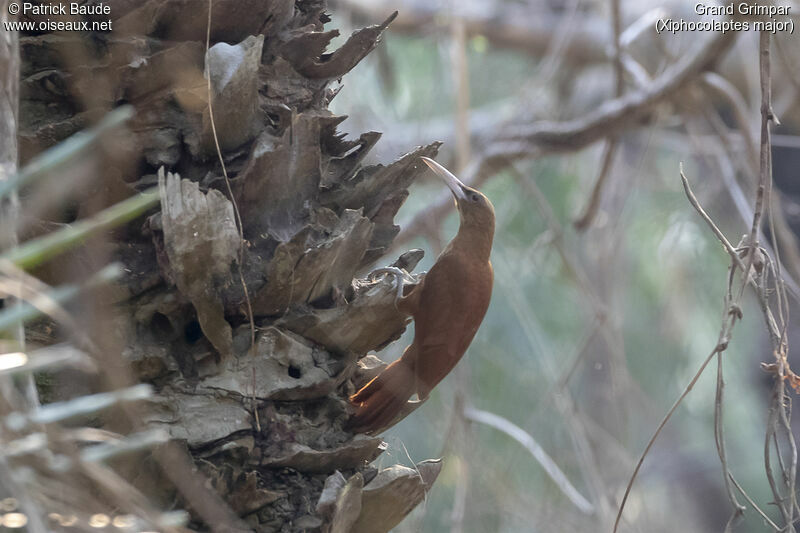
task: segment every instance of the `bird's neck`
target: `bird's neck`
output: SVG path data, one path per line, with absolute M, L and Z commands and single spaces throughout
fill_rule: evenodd
M 449 248 L 469 250 L 469 256 L 477 261 L 488 262 L 490 258 L 494 232 L 494 225 L 491 227 L 480 225 L 470 224 L 462 221 L 457 234 L 450 244 Z

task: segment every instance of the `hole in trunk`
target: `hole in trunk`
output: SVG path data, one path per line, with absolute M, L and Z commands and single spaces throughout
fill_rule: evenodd
M 203 335 L 201 327 L 198 321 L 194 320 L 185 325 L 184 332 L 185 339 L 188 343 L 192 344 L 196 343 Z
M 162 338 L 171 338 L 174 332 L 172 325 L 168 317 L 161 313 L 157 312 L 153 314 L 150 323 L 150 327 L 155 336 Z

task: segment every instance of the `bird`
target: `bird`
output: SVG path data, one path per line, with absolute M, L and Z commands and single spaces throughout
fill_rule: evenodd
M 443 166 L 430 158 L 422 157 L 423 161 L 446 183 L 454 198 L 460 220 L 458 232 L 443 250 L 432 267 L 417 285 L 408 291 L 398 290 L 396 306 L 402 312 L 413 317 L 415 328 L 414 339 L 401 356 L 349 398 L 355 409 L 347 424 L 352 431 L 359 433 L 375 433 L 390 426 L 404 410 L 415 392 L 419 401 L 425 401 L 434 387 L 443 380 L 462 358 L 479 328 L 489 306 L 493 283 L 493 271 L 490 259 L 495 229 L 495 212 L 491 201 L 479 191 L 467 186 Z M 396 275 L 400 287 L 408 275 L 395 267 L 377 270 Z

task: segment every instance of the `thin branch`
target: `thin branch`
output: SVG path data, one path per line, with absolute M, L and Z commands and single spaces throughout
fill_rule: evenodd
M 679 170 L 681 179 L 685 193 L 691 204 L 709 226 L 716 237 L 720 241 L 733 262 L 743 272 L 745 272 L 745 266 L 736 250 L 700 204 L 691 188 L 687 179 L 683 171 L 683 164 L 680 163 Z
M 551 383 L 551 394 L 547 395 L 548 399 L 552 398 L 568 429 L 574 445 L 582 471 L 591 490 L 601 524 L 610 523 L 612 511 L 597 463 L 583 423 L 575 420 L 576 407 L 567 389 L 557 387 L 559 376 L 555 368 L 547 362 L 546 367 Z M 509 169 L 523 191 L 530 195 L 536 204 L 538 213 L 544 220 L 548 227 L 547 233 L 551 236 L 550 242 L 557 251 L 570 278 L 585 296 L 585 301 L 590 302 L 596 323 L 605 323 L 609 314 L 606 304 L 599 297 L 587 274 L 580 264 L 568 251 L 564 237 L 564 228 L 558 220 L 547 198 L 532 178 L 524 175 L 512 165 Z M 538 337 L 529 325 L 534 323 L 533 313 L 528 301 L 520 297 L 518 291 L 512 289 L 509 293 L 509 301 L 519 316 L 532 343 Z M 598 331 L 609 348 L 613 350 L 616 344 L 611 327 L 599 327 Z
M 613 530 L 616 533 L 628 498 L 634 482 L 637 477 L 644 460 L 663 429 L 678 407 L 694 386 L 711 360 L 718 353 L 718 349 L 716 346 L 703 362 L 689 383 L 667 413 L 662 419 L 639 458 L 632 474 L 629 480 L 619 507 Z
M 718 153 L 716 157 L 720 166 L 721 176 L 725 186 L 741 218 L 748 223 L 752 220 L 752 208 L 749 204 L 741 187 L 736 179 L 732 160 L 740 161 L 739 166 L 742 173 L 746 175 L 758 173 L 758 161 L 742 164 L 740 155 L 743 151 L 736 146 L 741 144 L 743 137 L 736 139 L 727 129 L 718 112 L 708 109 L 705 113 L 709 122 L 719 138 L 715 145 Z M 800 302 L 800 285 L 795 281 L 800 273 L 800 252 L 793 233 L 787 225 L 781 209 L 770 210 L 770 216 L 774 218 L 775 231 L 771 231 L 776 246 L 781 246 L 787 253 L 793 273 L 785 272 L 781 276 L 781 282 L 785 284 L 793 297 Z M 770 191 L 772 203 L 776 206 L 780 205 L 780 191 Z M 773 253 L 774 247 L 765 239 L 763 245 L 769 253 Z M 693 135 L 699 142 L 703 141 L 699 136 Z M 760 241 L 764 236 L 762 231 L 759 237 Z M 777 254 L 776 261 L 781 258 Z
M 554 33 L 537 68 L 535 83 L 540 87 L 545 86 L 555 74 L 567 68 L 569 47 L 581 25 L 576 18 L 581 0 L 567 0 L 562 5 L 563 11 L 554 27 Z
M 459 3 L 458 16 L 469 38 L 479 36 L 488 40 L 493 46 L 514 49 L 526 54 L 541 56 L 546 54 L 554 40 L 564 32 L 558 21 L 563 17 L 555 14 L 536 12 L 510 4 L 506 5 L 493 5 L 491 14 L 473 4 Z M 436 26 L 441 9 L 439 4 L 422 0 L 404 0 L 400 2 L 388 0 L 333 0 L 333 4 L 341 11 L 346 10 L 369 20 L 383 20 L 389 12 L 399 9 L 399 15 L 391 25 L 392 32 L 418 34 Z M 569 64 L 577 66 L 601 63 L 608 59 L 605 46 L 608 41 L 608 33 L 605 26 L 590 19 L 584 19 L 573 23 L 574 36 L 564 46 L 563 53 Z
M 250 352 L 255 358 L 255 343 L 256 331 L 251 300 L 243 272 L 244 251 L 245 243 L 243 235 L 243 225 L 239 208 L 233 193 L 225 162 L 222 153 L 216 129 L 212 101 L 211 72 L 206 72 L 208 107 L 209 119 L 216 151 L 221 167 L 227 191 L 235 213 L 239 242 L 237 268 L 239 280 L 244 294 L 248 320 L 250 328 Z M 252 369 L 253 393 L 251 399 L 253 410 L 253 417 L 256 423 L 257 431 L 261 430 L 255 394 L 256 386 L 256 378 L 255 365 Z M 206 33 L 205 52 L 207 59 L 209 54 L 212 17 L 213 0 L 208 0 L 208 13 Z
M 579 231 L 584 231 L 590 227 L 598 211 L 603 191 L 616 154 L 619 141 L 618 137 L 609 137 L 605 142 L 600 170 L 595 182 L 587 204 L 581 214 L 573 223 L 574 228 Z M 631 65 L 630 72 L 637 72 L 638 63 L 628 57 L 629 61 L 624 61 L 623 56 L 621 32 L 621 9 L 619 0 L 611 0 L 613 43 L 613 54 L 615 77 L 615 96 L 618 98 L 622 96 L 624 91 L 624 76 L 627 65 Z M 637 79 L 646 77 L 646 71 L 644 76 L 637 76 L 633 74 Z
M 649 114 L 655 105 L 675 95 L 686 83 L 705 71 L 727 51 L 735 40 L 734 32 L 724 34 L 716 33 L 692 54 L 684 56 L 665 70 L 647 86 L 608 101 L 582 117 L 559 123 L 544 121 L 528 124 L 511 125 L 498 132 L 490 132 L 489 138 L 496 140 L 487 148 L 487 157 L 493 159 L 502 157 L 509 159 L 534 156 L 549 153 L 573 152 L 601 139 L 627 129 Z
M 724 302 L 722 324 L 716 345 L 682 393 L 664 417 L 652 436 L 637 463 L 627 485 L 623 498 L 620 504 L 613 532 L 617 531 L 627 499 L 643 462 L 660 433 L 679 405 L 692 389 L 712 358 L 716 356 L 720 357 L 727 347 L 731 336 L 733 327 L 741 312 L 737 303 L 731 299 L 731 289 L 735 270 L 734 266 L 746 272 L 739 255 L 721 231 L 701 206 L 689 185 L 681 164 L 680 169 L 680 176 L 687 197 L 692 205 L 706 222 L 720 241 L 731 259 L 726 294 Z M 724 435 L 722 429 L 722 369 L 720 360 L 717 377 L 717 389 L 715 403 L 715 437 L 727 487 L 730 473 L 727 466 L 724 444 Z M 735 509 L 732 520 L 736 518 L 741 511 L 741 506 L 736 499 L 728 485 L 728 496 Z M 749 277 L 746 273 L 743 276 L 745 286 Z
M 464 411 L 464 416 L 472 421 L 484 424 L 506 434 L 526 448 L 542 467 L 564 495 L 584 514 L 594 514 L 594 506 L 573 486 L 564 473 L 531 435 L 505 418 L 489 412 L 468 407 Z
M 781 279 L 779 247 L 776 239 L 775 244 L 775 265 L 768 259 L 770 266 L 764 265 L 761 285 L 763 290 L 760 302 L 772 334 L 773 350 L 776 361 L 774 365 L 774 383 L 765 438 L 764 453 L 765 468 L 774 499 L 785 524 L 785 531 L 794 532 L 795 510 L 797 506 L 796 489 L 797 449 L 791 428 L 789 414 L 792 402 L 786 402 L 785 383 L 786 378 L 793 378 L 796 385 L 797 376 L 792 372 L 788 362 L 788 344 L 786 336 L 786 321 L 789 307 L 785 308 L 785 285 Z M 753 221 L 749 238 L 748 265 L 754 263 L 757 252 L 763 254 L 758 242 L 765 205 L 771 212 L 772 164 L 770 122 L 778 123 L 772 108 L 771 91 L 770 33 L 761 30 L 759 40 L 759 65 L 761 96 L 761 132 L 759 178 L 757 187 Z M 774 320 L 770 312 L 767 284 L 768 274 L 775 267 L 775 281 L 780 324 L 773 326 Z M 776 455 L 778 459 L 785 491 L 780 490 L 774 478 L 770 457 L 770 444 L 771 439 L 776 445 Z M 790 462 L 785 465 L 778 443 L 778 433 L 783 433 L 789 446 Z M 770 215 L 770 227 L 774 233 L 774 221 Z
M 534 158 L 549 154 L 577 151 L 603 138 L 607 138 L 633 126 L 650 113 L 656 105 L 671 98 L 689 82 L 708 69 L 733 45 L 736 32 L 717 32 L 692 54 L 687 55 L 664 71 L 649 84 L 618 98 L 611 99 L 592 112 L 580 118 L 562 122 L 539 121 L 532 124 L 501 125 L 479 135 L 473 146 L 486 146 L 483 151 L 464 172 L 464 183 L 478 188 L 492 175 L 504 170 L 517 160 Z M 392 246 L 399 247 L 423 232 L 428 223 L 438 224 L 453 207 L 452 199 L 442 193 L 438 201 L 412 219 L 395 239 Z
M 774 523 L 764 511 L 757 505 L 733 476 L 734 475 L 730 474 L 730 479 L 734 486 L 739 490 L 742 495 L 748 502 L 770 526 L 776 531 L 781 531 L 782 529 Z
M 716 388 L 714 408 L 714 429 L 715 443 L 722 468 L 725 487 L 728 498 L 733 508 L 733 512 L 726 527 L 727 532 L 741 517 L 745 509 L 738 501 L 731 485 L 730 479 L 732 475 L 728 466 L 724 434 L 723 400 L 724 394 L 723 353 L 732 335 L 733 328 L 741 313 L 738 303 L 732 302 L 732 288 L 735 277 L 735 267 L 731 265 L 728 275 L 728 281 L 723 308 L 722 323 L 717 343 L 722 347 L 717 354 L 718 365 L 716 379 Z
M 701 79 L 706 85 L 714 90 L 724 98 L 729 104 L 733 110 L 740 133 L 744 140 L 745 147 L 749 162 L 752 168 L 757 167 L 758 155 L 755 149 L 755 141 L 750 130 L 748 117 L 747 106 L 744 98 L 738 90 L 732 83 L 722 76 L 715 72 L 707 72 L 702 75 Z
M 771 105 L 771 83 L 769 50 L 770 42 L 769 32 L 761 31 L 759 36 L 760 80 L 762 98 L 761 111 L 761 133 L 759 178 L 756 195 L 753 219 L 749 237 L 749 251 L 747 255 L 747 273 L 752 266 L 759 243 L 765 198 L 768 188 L 771 184 L 771 145 L 769 124 L 774 118 Z M 746 283 L 742 283 L 739 294 L 740 299 Z
M 600 170 L 596 179 L 587 203 L 580 215 L 574 220 L 573 225 L 576 230 L 581 231 L 588 229 L 591 225 L 595 218 L 599 209 L 602 193 L 612 166 L 613 161 L 617 151 L 618 139 L 615 137 L 606 140 L 601 161 Z
M 0 251 L 17 246 L 21 215 L 18 190 L 21 183 L 17 172 L 18 162 L 18 154 L 20 71 L 20 49 L 18 31 L 5 31 L 0 37 Z M 7 390 L 10 401 L 14 388 L 30 407 L 38 406 L 40 402 L 33 374 L 23 374 L 7 380 L 0 380 L 0 388 Z M 6 329 L 22 351 L 25 349 L 25 335 L 23 321 L 19 320 Z M 3 11 L 0 15 L 0 21 L 4 24 L 15 17 L 6 10 L 11 6 L 3 0 L 0 5 Z M 23 306 L 23 302 L 9 297 L 5 302 L 5 307 L 11 311 L 18 310 Z M 35 516 L 33 529 L 38 531 L 41 525 L 39 516 Z
M 622 59 L 622 50 L 621 35 L 622 29 L 620 0 L 610 0 L 611 8 L 612 41 L 613 49 L 613 58 L 615 78 L 615 97 L 621 97 L 624 91 L 624 71 Z
M 466 29 L 463 20 L 453 16 L 451 23 L 451 47 L 452 77 L 455 93 L 455 121 L 454 125 L 456 144 L 456 172 L 460 173 L 468 164 L 471 158 L 471 153 L 469 129 L 470 96 L 469 83 L 469 69 L 467 53 Z
M 469 132 L 470 95 L 469 86 L 469 69 L 467 53 L 467 35 L 464 20 L 456 16 L 458 1 L 453 1 L 451 12 L 451 69 L 455 95 L 455 119 L 454 124 L 456 144 L 456 168 L 459 173 L 467 166 L 471 158 L 471 140 Z M 456 434 L 452 441 L 449 437 L 447 442 L 455 442 L 454 448 L 457 470 L 456 484 L 453 505 L 451 512 L 451 533 L 462 533 L 467 512 L 470 481 L 470 465 L 467 456 L 469 449 L 468 423 L 464 416 L 463 404 L 468 394 L 467 367 L 462 365 L 455 370 L 456 377 L 455 406 L 451 428 Z M 438 256 L 443 247 L 436 232 L 432 230 L 428 241 Z

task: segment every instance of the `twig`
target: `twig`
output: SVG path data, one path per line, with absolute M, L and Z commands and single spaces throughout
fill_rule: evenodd
M 741 312 L 737 302 L 731 299 L 731 290 L 736 266 L 743 272 L 744 286 L 749 277 L 737 252 L 700 204 L 690 187 L 681 164 L 679 174 L 687 197 L 691 204 L 709 226 L 717 238 L 722 244 L 731 259 L 731 267 L 729 268 L 727 288 L 723 308 L 722 324 L 716 345 L 697 371 L 692 379 L 659 424 L 639 459 L 626 487 L 618 512 L 613 531 L 617 531 L 628 496 L 645 458 L 665 425 L 679 405 L 692 389 L 712 358 L 716 356 L 720 357 L 727 347 L 731 336 L 733 327 Z M 733 519 L 741 513 L 741 506 L 735 498 L 728 484 L 729 471 L 727 465 L 722 424 L 722 395 L 723 383 L 721 358 L 718 368 L 715 404 L 715 439 L 723 470 L 728 496 L 735 509 Z
M 656 24 L 658 20 L 668 16 L 667 10 L 660 6 L 651 9 L 645 12 L 624 30 L 619 37 L 620 45 L 621 49 L 626 49 L 632 44 L 643 34 L 652 31 L 652 27 Z
M 454 125 L 456 144 L 456 172 L 460 173 L 468 164 L 471 158 L 471 153 L 469 129 L 469 108 L 470 104 L 469 75 L 467 52 L 466 32 L 463 20 L 453 16 L 451 23 L 451 51 L 452 77 L 455 94 L 455 121 Z
M 795 492 L 797 460 L 797 450 L 788 414 L 792 402 L 785 404 L 785 381 L 787 377 L 797 378 L 789 367 L 787 356 L 786 324 L 788 308 L 785 309 L 785 287 L 780 276 L 780 265 L 776 267 L 775 278 L 780 324 L 775 324 L 769 306 L 766 281 L 772 266 L 771 262 L 762 271 L 762 293 L 759 300 L 771 331 L 775 358 L 774 384 L 765 438 L 764 453 L 765 467 L 770 487 L 785 524 L 785 531 L 794 532 L 794 515 L 797 505 Z M 761 30 L 759 38 L 759 65 L 761 96 L 761 132 L 759 178 L 756 194 L 753 221 L 749 237 L 748 266 L 754 262 L 757 253 L 761 253 L 758 241 L 764 206 L 771 210 L 770 194 L 772 186 L 771 138 L 770 122 L 778 123 L 773 113 L 771 98 L 770 33 Z M 774 478 L 771 464 L 769 443 L 773 439 L 775 443 L 785 489 L 783 495 Z M 781 452 L 777 445 L 778 432 L 784 433 L 790 448 L 790 464 L 784 464 Z M 776 265 L 780 256 L 776 240 Z
M 679 166 L 680 177 L 684 188 L 685 193 L 691 204 L 709 226 L 714 234 L 721 243 L 736 266 L 740 268 L 742 272 L 745 272 L 745 266 L 736 250 L 717 226 L 699 203 L 689 184 L 688 180 L 683 171 L 682 161 Z
M 561 123 L 543 122 L 515 125 L 504 128 L 502 132 L 491 132 L 490 139 L 497 139 L 487 148 L 487 156 L 491 159 L 503 158 L 510 159 L 534 156 L 547 153 L 573 152 L 598 140 L 614 134 L 632 125 L 648 114 L 656 104 L 671 97 L 689 81 L 704 71 L 732 45 L 734 37 L 731 32 L 726 34 L 718 33 L 706 41 L 695 53 L 683 57 L 666 69 L 647 86 L 606 102 L 593 111 L 582 117 Z
M 563 12 L 559 17 L 558 21 L 554 23 L 555 32 L 550 39 L 537 69 L 535 83 L 541 87 L 545 85 L 560 70 L 566 59 L 569 48 L 577 31 L 581 25 L 576 19 L 580 0 L 566 0 L 562 6 Z
M 667 413 L 662 419 L 639 458 L 627 485 L 619 507 L 613 530 L 616 533 L 622 516 L 623 511 L 634 482 L 642 465 L 644 460 L 666 424 L 672 416 L 677 408 L 692 389 L 710 361 L 719 352 L 716 346 L 703 362 L 689 383 Z
M 548 399 L 552 397 L 557 410 L 561 416 L 572 440 L 581 471 L 592 494 L 591 500 L 596 507 L 599 524 L 610 523 L 612 512 L 597 461 L 587 434 L 585 422 L 576 416 L 577 409 L 567 389 L 559 389 L 552 386 Z M 518 284 L 519 280 L 515 278 L 510 279 L 503 273 L 509 269 L 502 260 L 502 249 L 496 250 L 495 261 L 498 267 L 498 280 L 507 289 L 506 297 L 532 347 L 538 351 L 550 352 L 540 344 L 542 335 L 536 330 L 536 321 L 530 301 L 521 296 Z M 557 369 L 549 357 L 544 357 L 542 362 L 551 385 L 556 384 L 559 378 Z M 574 276 L 575 283 L 581 290 L 587 290 L 586 299 L 594 302 L 595 297 L 590 288 L 585 289 L 580 281 L 585 275 Z M 600 328 L 605 340 L 610 346 L 614 346 L 609 328 Z M 573 265 L 569 259 L 564 256 L 565 267 L 576 272 L 582 272 L 577 265 Z M 554 238 L 554 245 L 563 247 L 563 243 Z M 595 305 L 602 305 L 599 299 Z M 540 208 L 540 213 L 547 210 Z M 550 230 L 554 234 L 559 232 Z
M 713 89 L 727 100 L 734 112 L 738 126 L 744 141 L 746 151 L 750 165 L 754 168 L 757 166 L 758 156 L 755 150 L 755 142 L 749 128 L 749 122 L 747 116 L 747 106 L 744 98 L 738 90 L 732 83 L 722 76 L 715 72 L 706 72 L 701 76 L 701 80 L 709 87 Z
M 119 127 L 133 116 L 133 108 L 129 106 L 120 106 L 107 114 L 95 125 L 88 129 L 78 132 L 55 146 L 45 151 L 27 164 L 16 174 L 7 180 L 0 180 L 0 200 L 12 191 L 23 185 L 29 185 L 40 179 L 57 174 L 63 170 L 64 165 L 78 160 L 101 139 L 115 129 Z
M 723 400 L 724 390 L 723 361 L 722 355 L 732 335 L 733 328 L 741 313 L 738 302 L 732 302 L 732 288 L 735 276 L 735 268 L 732 264 L 729 269 L 727 286 L 723 308 L 722 323 L 718 340 L 718 346 L 723 346 L 717 353 L 718 368 L 717 366 L 715 401 L 714 406 L 714 427 L 715 443 L 722 468 L 725 487 L 728 498 L 733 508 L 733 512 L 726 527 L 726 532 L 741 517 L 745 509 L 737 500 L 730 482 L 731 473 L 727 461 L 724 433 Z
M 27 354 L 28 356 L 22 366 L 10 368 L 4 366 L 0 371 L 0 375 L 7 374 L 14 374 L 18 372 L 35 372 L 45 370 L 51 370 L 55 368 L 69 367 L 82 370 L 87 373 L 93 373 L 97 372 L 97 368 L 89 354 L 82 350 L 67 344 L 59 344 L 37 349 Z
M 458 2 L 453 2 L 451 13 L 451 54 L 452 76 L 455 94 L 455 110 L 456 168 L 459 173 L 467 166 L 471 158 L 469 127 L 470 100 L 466 26 L 463 19 L 456 16 Z M 469 443 L 467 436 L 468 424 L 463 414 L 464 399 L 467 395 L 468 380 L 466 378 L 467 367 L 462 366 L 456 369 L 456 377 L 455 406 L 451 428 L 459 434 L 455 435 L 455 449 L 457 460 L 457 477 L 451 517 L 451 533 L 461 533 L 464 529 L 470 481 L 470 470 L 467 455 Z M 437 253 L 441 252 L 442 246 L 435 231 L 431 231 L 429 241 Z
M 747 260 L 745 266 L 734 249 L 697 201 L 681 168 L 680 174 L 687 197 L 723 244 L 732 261 L 729 271 L 722 327 L 717 344 L 692 381 L 657 429 L 635 469 L 622 500 L 614 530 L 616 531 L 631 487 L 643 460 L 666 421 L 697 380 L 714 355 L 718 356 L 717 391 L 715 401 L 715 438 L 723 470 L 727 493 L 734 510 L 726 528 L 726 532 L 740 516 L 743 510 L 732 491 L 731 482 L 751 501 L 734 479 L 728 468 L 725 451 L 722 417 L 722 403 L 724 384 L 722 372 L 722 353 L 727 347 L 734 324 L 741 315 L 739 304 L 745 287 L 752 284 L 756 290 L 774 347 L 777 362 L 769 368 L 774 371 L 775 378 L 764 445 L 765 469 L 774 498 L 785 524 L 784 528 L 779 528 L 770 521 L 777 531 L 794 531 L 795 489 L 795 472 L 797 464 L 797 451 L 789 424 L 788 408 L 784 404 L 785 377 L 797 378 L 787 366 L 785 336 L 785 288 L 778 274 L 776 278 L 781 325 L 777 324 L 770 309 L 769 296 L 767 290 L 769 275 L 773 268 L 772 262 L 758 242 L 764 205 L 769 206 L 769 195 L 771 188 L 771 151 L 769 123 L 773 118 L 770 101 L 769 34 L 763 31 L 760 36 L 760 68 L 762 103 L 762 118 L 759 183 L 757 190 L 751 231 L 739 247 L 747 246 Z M 788 505 L 776 482 L 771 463 L 770 442 L 776 442 L 776 451 L 789 501 Z M 791 449 L 791 464 L 785 464 L 777 440 L 779 422 Z M 742 270 L 742 281 L 736 298 L 731 297 L 735 266 Z M 754 264 L 760 279 L 750 274 Z M 759 509 L 760 515 L 767 516 Z
M 573 225 L 576 230 L 581 231 L 585 230 L 590 227 L 598 212 L 603 190 L 612 166 L 613 161 L 617 151 L 618 139 L 614 137 L 606 140 L 603 151 L 600 169 L 588 201 L 581 214 L 574 220 Z
M 571 363 L 563 374 L 552 387 L 554 392 L 564 389 L 582 361 L 590 346 L 592 340 L 598 332 L 599 329 L 605 324 L 606 316 L 599 316 L 595 318 L 593 326 L 585 332 L 581 340 L 577 343 L 574 355 Z
M 456 468 L 456 476 L 452 510 L 450 516 L 451 524 L 450 533 L 460 533 L 464 531 L 464 524 L 466 513 L 470 482 L 470 467 L 466 452 L 470 441 L 468 433 L 470 425 L 465 415 L 464 408 L 467 382 L 465 374 L 467 369 L 464 365 L 456 369 L 457 377 L 454 406 L 450 430 L 447 436 L 448 443 L 446 447 L 455 448 Z
M 734 486 L 739 490 L 742 495 L 748 502 L 771 527 L 776 531 L 781 531 L 782 529 L 774 523 L 764 511 L 757 505 L 733 476 L 734 475 L 730 474 L 730 479 Z
M 13 279 L 5 279 L 0 275 L 0 298 L 10 295 L 20 301 L 8 311 L 0 311 L 0 331 L 6 330 L 17 322 L 23 323 L 42 315 L 48 315 L 68 327 L 77 327 L 76 323 L 63 306 L 63 304 L 77 297 L 84 291 L 98 287 L 116 280 L 122 276 L 122 269 L 120 265 L 113 263 L 100 271 L 92 275 L 82 284 L 70 284 L 53 288 L 47 287 L 43 290 L 26 282 L 28 277 Z M 88 338 L 82 333 L 73 334 L 85 344 L 90 344 Z M 0 272 L 4 270 L 2 265 L 4 261 L 0 260 Z
M 748 203 L 744 193 L 736 179 L 732 161 L 742 159 L 736 156 L 742 151 L 733 148 L 736 141 L 729 133 L 718 112 L 711 110 L 706 110 L 705 114 L 719 138 L 716 146 L 719 153 L 717 157 L 720 167 L 721 175 L 726 188 L 741 218 L 748 223 L 752 220 L 752 208 Z M 793 234 L 787 226 L 783 213 L 780 209 L 770 209 L 770 217 L 775 219 L 775 230 L 771 231 L 776 246 L 780 246 L 787 251 L 793 268 L 791 273 L 785 272 L 780 276 L 781 282 L 786 284 L 788 291 L 796 300 L 800 301 L 800 287 L 796 281 L 797 275 L 800 271 L 800 253 Z M 749 175 L 758 173 L 758 162 L 754 161 L 740 166 L 742 173 Z M 779 191 L 770 191 L 771 204 L 780 205 Z M 767 251 L 773 253 L 773 246 L 768 241 L 763 244 Z M 780 254 L 776 254 L 776 261 L 780 259 Z M 763 230 L 758 238 L 763 239 Z M 781 259 L 780 264 L 786 264 Z
M 253 531 L 230 507 L 209 484 L 207 479 L 196 467 L 188 452 L 172 441 L 154 450 L 154 455 L 167 476 L 189 504 L 214 533 L 236 533 Z
M 590 227 L 599 209 L 602 193 L 612 166 L 616 154 L 619 141 L 618 137 L 610 137 L 605 142 L 600 170 L 587 203 L 582 213 L 573 223 L 574 228 L 580 232 Z M 623 57 L 621 30 L 620 0 L 611 0 L 613 43 L 613 56 L 615 71 L 615 96 L 618 98 L 622 96 L 624 91 L 624 75 L 627 65 L 632 65 L 628 68 L 632 73 L 637 71 L 638 64 L 628 56 L 626 62 Z M 638 79 L 645 80 L 645 76 L 634 76 Z
M 749 237 L 749 248 L 746 273 L 752 266 L 758 246 L 766 194 L 771 183 L 771 145 L 769 124 L 774 118 L 771 105 L 771 82 L 769 48 L 770 42 L 769 33 L 761 31 L 759 36 L 760 80 L 762 98 L 761 111 L 762 118 L 761 123 L 761 141 L 760 150 L 759 181 L 756 190 L 756 195 L 753 219 Z M 739 298 L 741 298 L 746 282 L 740 287 Z
M 80 456 L 81 460 L 85 462 L 104 462 L 117 457 L 146 449 L 150 449 L 156 446 L 168 442 L 170 438 L 169 434 L 165 429 L 158 428 L 128 435 L 124 438 L 119 440 L 103 443 L 88 447 L 82 450 Z
M 464 411 L 464 416 L 472 421 L 484 424 L 506 434 L 526 448 L 542 467 L 548 475 L 555 483 L 561 492 L 584 514 L 590 514 L 594 513 L 594 507 L 571 483 L 563 472 L 532 436 L 521 428 L 504 418 L 493 413 L 468 407 Z
M 612 40 L 613 50 L 613 59 L 615 75 L 615 97 L 621 97 L 624 91 L 624 71 L 622 59 L 622 47 L 621 34 L 622 30 L 621 21 L 621 11 L 620 0 L 610 0 L 611 8 L 611 19 L 613 42 Z
M 555 39 L 562 38 L 564 28 L 559 25 L 560 16 L 552 13 L 543 14 L 538 10 L 535 15 L 529 9 L 515 8 L 513 4 L 493 5 L 490 13 L 480 7 L 473 9 L 473 3 L 459 3 L 458 18 L 463 23 L 468 37 L 479 36 L 486 38 L 494 47 L 504 47 L 536 56 L 545 55 Z M 333 4 L 341 11 L 346 10 L 372 20 L 383 20 L 388 13 L 397 9 L 400 13 L 391 26 L 393 32 L 420 34 L 435 25 L 440 14 L 440 5 L 422 0 L 404 0 L 400 3 L 388 0 L 334 0 Z M 609 40 L 606 27 L 587 18 L 572 22 L 574 35 L 564 46 L 563 53 L 570 65 L 578 66 L 601 63 L 607 60 L 605 45 Z
M 255 359 L 255 341 L 256 331 L 251 300 L 243 272 L 244 251 L 245 241 L 243 235 L 243 225 L 239 208 L 233 193 L 219 141 L 216 129 L 213 111 L 211 81 L 211 72 L 206 72 L 209 119 L 218 159 L 220 163 L 227 191 L 234 210 L 239 239 L 237 270 L 245 299 L 250 330 L 250 352 Z M 253 414 L 257 430 L 261 430 L 255 394 L 256 386 L 256 377 L 255 366 L 252 366 L 253 392 L 251 399 L 253 407 Z M 205 51 L 207 59 L 210 46 L 210 36 L 211 32 L 213 0 L 208 0 L 208 15 L 206 33 Z
M 699 74 L 705 71 L 733 44 L 736 32 L 717 32 L 692 54 L 686 56 L 665 70 L 648 85 L 606 102 L 596 110 L 581 118 L 563 122 L 540 121 L 532 124 L 502 125 L 490 131 L 481 133 L 474 145 L 486 147 L 464 173 L 464 182 L 468 185 L 478 187 L 492 175 L 504 170 L 516 160 L 534 158 L 553 153 L 574 152 L 599 140 L 614 135 L 637 122 L 651 111 L 653 107 L 674 95 Z M 399 247 L 424 231 L 427 224 L 440 222 L 452 208 L 453 203 L 450 197 L 443 194 L 437 202 L 416 216 L 394 240 L 393 247 Z
M 74 247 L 100 232 L 120 225 L 136 218 L 159 202 L 158 188 L 154 187 L 141 193 L 132 196 L 99 212 L 91 217 L 81 220 L 61 229 L 25 243 L 0 255 L 0 259 L 6 259 L 22 268 L 32 268 Z
M 45 424 L 50 424 L 93 413 L 110 408 L 124 402 L 131 402 L 144 400 L 150 398 L 153 392 L 152 387 L 147 384 L 139 384 L 128 388 L 114 391 L 83 396 L 71 400 L 49 404 L 38 408 L 28 413 L 11 413 L 6 417 L 5 425 L 14 431 L 19 431 L 30 425 Z

